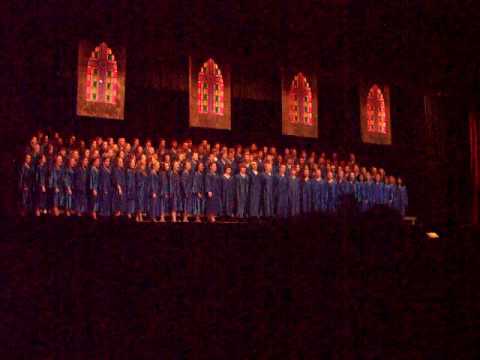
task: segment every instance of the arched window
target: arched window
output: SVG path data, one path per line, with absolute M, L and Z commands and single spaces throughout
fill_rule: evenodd
M 289 96 L 289 114 L 290 122 L 295 124 L 298 123 L 310 126 L 313 126 L 312 97 L 312 90 L 305 76 L 301 72 L 296 75 L 292 81 Z
M 367 100 L 367 131 L 375 133 L 387 134 L 387 122 L 384 96 L 379 86 L 375 84 L 370 88 L 368 93 Z
M 198 82 L 197 86 L 198 88 L 197 101 L 198 113 L 205 114 L 211 113 L 217 115 L 224 115 L 224 84 L 222 74 L 217 64 L 210 57 L 202 66 L 198 76 Z
M 104 41 L 93 50 L 92 52 L 87 65 L 86 98 L 87 101 L 114 104 L 116 100 L 118 79 L 117 62 L 112 51 Z

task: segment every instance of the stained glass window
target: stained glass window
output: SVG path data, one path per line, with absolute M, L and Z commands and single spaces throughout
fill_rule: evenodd
M 117 85 L 118 77 L 117 62 L 112 51 L 104 41 L 93 50 L 92 52 L 87 65 L 86 94 L 86 100 L 90 102 L 98 102 L 115 104 L 117 93 Z
M 367 100 L 367 132 L 387 134 L 387 125 L 385 103 L 384 96 L 379 86 L 375 84 L 370 88 L 368 93 Z
M 210 57 L 202 66 L 198 76 L 197 91 L 198 89 L 197 98 L 197 105 L 198 113 L 206 114 L 211 113 L 217 115 L 224 115 L 224 84 L 222 74 L 217 64 Z
M 291 123 L 297 124 L 297 123 L 310 126 L 313 126 L 313 120 L 312 91 L 306 77 L 301 72 L 296 75 L 292 81 L 289 94 L 289 118 Z

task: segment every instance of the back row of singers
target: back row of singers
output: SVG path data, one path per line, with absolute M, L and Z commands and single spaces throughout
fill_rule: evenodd
M 72 157 L 65 159 L 57 154 L 50 170 L 45 155 L 40 157 L 36 166 L 32 166 L 32 156 L 27 154 L 20 173 L 19 185 L 23 213 L 34 211 L 37 216 L 50 212 L 54 216 L 75 214 L 81 216 L 89 214 L 93 218 L 124 215 L 140 222 L 146 217 L 163 223 L 168 215 L 174 223 L 180 217 L 186 223 L 192 218 L 199 223 L 204 216 L 213 223 L 217 216 L 236 218 L 278 217 L 282 218 L 315 212 L 336 213 L 339 208 L 353 202 L 360 211 L 366 211 L 376 205 L 384 205 L 396 209 L 404 216 L 408 205 L 407 190 L 401 179 L 376 173 L 373 177 L 369 172 L 359 174 L 329 171 L 323 175 L 320 169 L 310 170 L 308 166 L 294 166 L 290 168 L 282 163 L 274 170 L 271 162 L 263 162 L 261 172 L 256 161 L 252 161 L 248 167 L 242 162 L 239 166 L 238 173 L 234 175 L 230 165 L 225 165 L 222 174 L 218 173 L 216 161 L 208 163 L 187 161 L 160 162 L 156 161 L 149 164 L 143 161 L 136 161 L 134 157 L 128 159 L 116 158 L 112 166 L 110 157 L 77 160 Z

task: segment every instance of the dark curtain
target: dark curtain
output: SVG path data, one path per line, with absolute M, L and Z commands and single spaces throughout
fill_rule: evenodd
M 480 160 L 479 156 L 480 146 L 480 136 L 479 132 L 480 128 L 480 118 L 478 112 L 471 112 L 469 118 L 470 149 L 470 164 L 472 183 L 472 224 L 478 224 L 479 220 L 479 206 L 480 184 Z

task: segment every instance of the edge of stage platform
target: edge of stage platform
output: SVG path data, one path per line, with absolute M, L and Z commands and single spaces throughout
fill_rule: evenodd
M 411 216 L 407 216 L 403 217 L 403 219 L 404 223 L 409 224 L 407 225 L 415 226 L 417 221 L 417 217 Z

